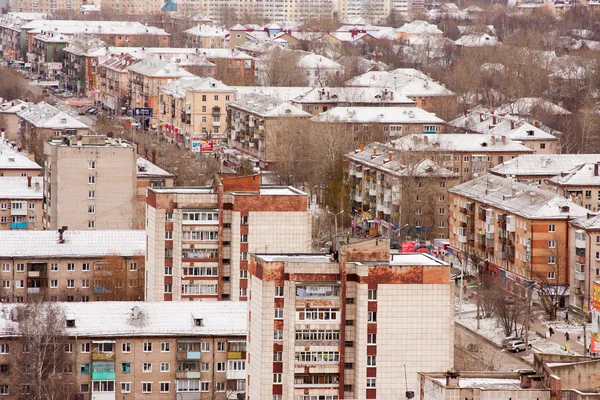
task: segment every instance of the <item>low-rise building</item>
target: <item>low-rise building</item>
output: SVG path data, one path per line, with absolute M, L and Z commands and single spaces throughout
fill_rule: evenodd
M 192 47 L 213 49 L 216 48 L 227 48 L 228 44 L 229 32 L 224 29 L 205 24 L 200 24 L 183 32 L 187 35 L 188 40 Z
M 98 65 L 97 74 L 97 82 L 94 88 L 99 92 L 98 97 L 101 105 L 113 115 L 124 115 L 130 106 L 128 74 L 128 67 L 140 60 L 128 54 L 120 54 L 118 55 L 112 55 L 103 62 Z
M 491 274 L 497 277 L 507 290 L 521 292 L 535 281 L 556 287 L 557 296 L 564 305 L 568 293 L 564 288 L 568 287 L 570 277 L 569 273 L 571 260 L 568 250 L 570 246 L 568 227 L 572 219 L 586 217 L 589 211 L 553 192 L 534 187 L 508 179 L 487 174 L 450 189 L 450 245 L 466 268 L 485 268 Z M 473 258 L 482 259 L 483 265 L 471 265 Z
M 393 90 L 385 88 L 329 87 L 315 88 L 293 99 L 292 103 L 296 105 L 301 106 L 303 110 L 316 116 L 335 107 L 414 107 L 417 103 L 407 97 L 397 93 Z M 396 110 L 400 112 L 403 110 Z
M 388 149 L 385 145 L 375 142 L 345 155 L 348 165 L 348 178 L 347 183 L 350 187 L 351 195 L 350 202 L 353 212 L 352 228 L 355 233 L 388 236 L 392 244 L 397 244 L 401 239 L 408 240 L 415 238 L 430 240 L 448 238 L 448 199 L 447 190 L 459 182 L 460 175 L 435 163 L 429 159 L 416 155 Z
M 216 177 L 213 187 L 199 187 L 149 188 L 147 196 L 147 288 L 146 301 L 211 300 L 248 300 L 248 268 L 249 254 L 259 251 L 278 252 L 307 252 L 311 247 L 311 222 L 307 194 L 290 187 L 260 186 L 260 175 L 228 178 Z
M 288 121 L 306 121 L 313 116 L 296 106 L 273 97 L 254 94 L 229 103 L 227 107 L 229 126 L 229 146 L 240 151 L 245 154 L 247 159 L 257 167 L 268 170 L 275 160 L 275 156 L 273 147 L 277 140 L 285 136 L 286 132 L 282 127 Z
M 0 104 L 0 129 L 3 135 L 2 139 L 5 139 L 9 141 L 17 142 L 20 140 L 19 133 L 19 118 L 17 113 L 23 111 L 28 107 L 28 103 L 17 99 Z
M 390 373 L 402 359 L 404 369 L 402 375 L 408 390 L 419 392 L 418 372 L 448 369 L 453 363 L 454 344 L 453 295 L 449 265 L 426 254 L 390 254 L 389 242 L 383 238 L 358 242 L 351 240 L 343 245 L 338 242 L 333 245 L 333 254 L 256 254 L 251 257 L 250 266 L 249 332 L 247 350 L 248 400 L 276 397 L 288 399 L 385 399 L 398 398 L 398 374 Z
M 44 228 L 54 230 L 66 225 L 72 229 L 82 230 L 86 229 L 115 230 L 132 229 L 144 216 L 133 212 L 137 194 L 136 180 L 137 172 L 135 146 L 128 142 L 99 135 L 89 136 L 65 136 L 47 140 L 44 144 L 45 165 L 44 188 L 45 203 L 44 214 Z
M 550 189 L 556 190 L 558 194 L 593 212 L 600 211 L 600 161 L 593 163 L 585 163 L 578 165 L 570 170 L 547 180 L 546 183 Z
M 461 183 L 486 173 L 488 169 L 524 154 L 532 154 L 533 150 L 504 136 L 471 134 L 413 134 L 395 140 L 387 144 L 388 149 L 406 152 L 418 152 L 442 166 L 460 175 Z
M 0 230 L 0 263 L 2 267 L 0 278 L 3 282 L 0 296 L 4 302 L 15 302 L 22 303 L 30 300 L 73 301 L 122 300 L 141 300 L 144 296 L 144 270 L 145 236 L 143 231 L 96 231 L 64 230 L 57 231 L 39 230 L 28 231 L 20 230 Z
M 428 36 L 432 37 L 439 38 L 443 37 L 443 32 L 437 26 L 426 21 L 420 20 L 416 20 L 414 21 L 408 22 L 403 25 L 396 30 L 396 39 L 403 42 L 410 42 L 414 39 L 424 36 Z
M 354 142 L 364 141 L 368 142 L 371 137 L 376 136 L 385 141 L 412 134 L 431 134 L 443 132 L 445 122 L 434 114 L 418 107 L 404 107 L 400 109 L 396 107 L 343 107 L 339 106 L 311 118 L 311 121 L 318 123 L 326 123 L 336 125 L 343 124 L 348 131 L 354 132 Z
M 32 160 L 25 154 L 21 152 L 19 148 L 16 148 L 11 144 L 4 140 L 0 140 L 0 177 L 34 177 L 42 175 L 42 167 Z
M 3 59 L 8 62 L 25 60 L 26 50 L 24 53 L 21 41 L 21 26 L 33 20 L 42 20 L 46 19 L 48 15 L 46 13 L 32 12 L 18 12 L 21 11 L 18 7 L 10 7 L 14 11 L 3 14 L 0 18 L 0 39 L 2 46 Z M 14 1 L 18 3 L 18 0 Z
M 136 196 L 138 205 L 142 205 L 141 209 L 145 212 L 146 198 L 146 191 L 148 187 L 154 187 L 158 188 L 169 187 L 174 187 L 174 180 L 175 176 L 159 167 L 146 158 L 139 156 L 137 158 L 137 175 L 136 184 L 137 192 Z
M 173 81 L 159 88 L 159 105 L 158 110 L 159 132 L 171 141 L 199 153 L 216 151 L 227 142 L 227 104 L 235 99 L 236 95 L 235 89 L 224 84 L 220 81 L 210 78 L 190 77 Z
M 558 138 L 553 134 L 541 129 L 541 124 L 537 120 L 532 124 L 517 116 L 510 115 L 505 113 L 498 113 L 494 110 L 480 107 L 476 107 L 448 123 L 448 125 L 464 131 L 486 134 L 503 135 L 514 141 L 519 141 L 536 152 L 536 154 L 556 154 L 559 150 Z
M 42 31 L 33 37 L 33 45 L 32 50 L 28 55 L 28 60 L 32 65 L 32 71 L 42 76 L 47 80 L 57 80 L 62 69 L 63 53 L 64 48 L 71 42 L 71 38 L 56 32 Z
M 246 351 L 247 307 L 242 303 L 220 303 L 183 302 L 165 303 L 127 302 L 57 303 L 56 308 L 65 322 L 64 337 L 56 338 L 66 348 L 69 358 L 58 361 L 73 373 L 74 391 L 79 398 L 84 400 L 126 398 L 143 396 L 154 399 L 206 399 L 224 400 L 244 397 L 246 387 Z M 19 325 L 19 311 L 28 310 L 25 306 L 6 304 L 1 307 L 4 317 L 0 322 L 0 343 L 5 350 L 0 356 L 3 372 L 0 382 L 5 391 L 5 399 L 20 399 L 21 389 L 16 382 L 18 377 L 17 354 L 24 347 L 20 337 L 13 334 Z M 34 311 L 44 306 L 30 306 Z
M 184 77 L 193 77 L 193 74 L 180 67 L 178 63 L 170 60 L 154 57 L 145 59 L 137 63 L 131 65 L 127 68 L 129 75 L 129 103 L 131 108 L 151 108 L 153 111 L 153 115 L 158 115 L 159 109 L 159 87 L 165 85 L 174 80 Z
M 8 177 L 2 176 L 0 179 L 0 230 L 34 230 L 43 229 L 42 219 L 43 189 L 43 177 Z

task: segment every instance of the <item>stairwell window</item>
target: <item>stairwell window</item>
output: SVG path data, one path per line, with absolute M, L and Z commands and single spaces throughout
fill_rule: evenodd
M 555 256 L 548 256 L 548 264 L 555 264 Z
M 556 279 L 555 278 L 555 272 L 553 271 L 549 271 L 547 274 L 547 279 L 552 280 Z
M 548 232 L 556 232 L 556 225 L 554 224 L 549 224 L 548 227 Z

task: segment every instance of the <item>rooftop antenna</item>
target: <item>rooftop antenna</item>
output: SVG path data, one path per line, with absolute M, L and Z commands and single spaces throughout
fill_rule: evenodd
M 406 390 L 408 393 L 407 377 L 406 369 L 406 365 L 404 363 L 403 365 L 404 369 L 405 385 Z

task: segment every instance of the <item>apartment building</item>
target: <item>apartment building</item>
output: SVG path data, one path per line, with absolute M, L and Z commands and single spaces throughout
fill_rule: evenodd
M 453 324 L 453 286 L 450 281 L 450 268 L 447 264 L 426 254 L 390 254 L 389 243 L 386 239 L 372 239 L 364 242 L 334 243 L 333 254 L 256 254 L 251 257 L 247 370 L 248 372 L 248 400 L 271 398 L 301 400 L 322 399 L 327 400 L 350 399 L 392 399 L 407 391 L 419 392 L 418 372 L 446 370 L 453 364 L 454 329 Z M 398 360 L 402 360 L 402 380 L 398 374 Z
M 156 187 L 160 188 L 165 187 L 174 187 L 174 180 L 175 176 L 159 167 L 155 163 L 156 152 L 153 152 L 152 156 L 155 162 L 153 162 L 141 156 L 137 156 L 137 178 L 136 182 L 137 192 L 137 203 L 142 205 L 145 212 L 146 198 L 146 189 L 149 187 Z
M 333 4 L 331 0 L 297 0 L 289 1 L 279 0 L 268 2 L 263 2 L 259 0 L 244 1 L 240 0 L 202 0 L 199 4 L 200 8 L 199 12 L 211 19 L 219 21 L 225 21 L 230 12 L 239 15 L 243 15 L 250 12 L 260 18 L 270 21 L 290 21 L 301 22 L 313 18 L 316 14 L 325 18 L 333 16 Z M 197 3 L 190 0 L 184 0 L 178 5 L 192 5 L 198 7 Z
M 390 71 L 370 71 L 355 77 L 346 82 L 346 86 L 357 87 L 376 87 L 384 89 L 386 88 L 394 90 L 399 94 L 406 96 L 415 101 L 417 105 L 427 111 L 435 113 L 439 117 L 447 121 L 456 117 L 457 111 L 457 95 L 419 70 L 412 68 L 400 68 Z
M 593 163 L 584 163 L 576 166 L 570 170 L 547 180 L 546 183 L 550 189 L 554 189 L 562 196 L 591 211 L 595 212 L 599 210 L 600 202 L 600 161 Z
M 184 302 L 162 303 L 130 302 L 93 302 L 89 303 L 61 303 L 57 305 L 64 315 L 66 337 L 58 338 L 68 355 L 64 362 L 76 385 L 75 392 L 79 400 L 107 400 L 143 398 L 162 400 L 172 399 L 191 400 L 221 400 L 242 398 L 245 393 L 245 364 L 247 320 L 247 306 L 242 303 L 219 303 Z M 17 357 L 27 359 L 27 356 L 15 355 L 24 347 L 20 337 L 14 335 L 20 310 L 26 310 L 25 306 L 3 304 L 0 322 L 1 344 L 0 362 L 3 370 L 0 380 L 4 398 L 9 400 L 21 398 L 21 388 L 14 382 L 17 375 Z
M 17 99 L 5 102 L 0 104 L 0 130 L 3 135 L 2 139 L 6 139 L 15 142 L 19 140 L 18 130 L 19 132 L 19 118 L 16 113 L 22 111 L 28 107 L 28 103 Z
M 248 300 L 248 262 L 250 253 L 258 251 L 276 252 L 307 251 L 311 248 L 311 225 L 307 194 L 290 187 L 260 186 L 260 175 L 243 177 L 221 178 L 217 176 L 212 187 L 194 188 L 181 187 L 169 188 L 149 188 L 147 196 L 147 223 L 146 228 L 148 244 L 147 261 L 147 286 L 146 301 L 210 300 Z
M 569 268 L 569 278 L 570 287 L 569 306 L 575 310 L 586 315 L 593 311 L 594 294 L 593 289 L 594 285 L 594 281 L 600 281 L 600 216 L 596 215 L 590 215 L 570 222 L 568 231 L 569 239 L 569 257 L 571 261 Z
M 159 104 L 158 111 L 159 131 L 169 140 L 195 152 L 212 152 L 218 150 L 222 145 L 227 143 L 227 115 L 226 108 L 228 103 L 235 100 L 236 94 L 234 89 L 213 78 L 191 77 L 173 81 L 159 88 Z
M 20 149 L 15 147 L 11 144 L 4 140 L 0 140 L 0 177 L 36 177 L 42 175 L 42 167 L 33 161 L 25 154 L 19 151 Z
M 292 103 L 296 105 L 301 106 L 303 110 L 310 113 L 315 116 L 328 111 L 335 107 L 414 107 L 416 102 L 387 88 L 382 89 L 378 88 L 333 87 L 325 87 L 323 88 L 315 88 L 293 99 Z M 396 110 L 400 112 L 403 110 Z
M 276 141 L 286 134 L 285 123 L 306 121 L 313 116 L 296 106 L 273 97 L 257 94 L 253 94 L 227 104 L 227 110 L 229 125 L 229 146 L 242 152 L 248 160 L 257 167 L 268 170 L 275 160 L 274 147 Z
M 406 153 L 417 152 L 446 168 L 460 175 L 461 183 L 486 173 L 488 169 L 524 154 L 532 154 L 533 150 L 504 136 L 472 134 L 413 134 L 393 140 L 385 146 L 390 150 L 395 150 Z
M 568 253 L 570 245 L 568 226 L 570 220 L 587 216 L 588 210 L 551 191 L 541 189 L 512 180 L 487 174 L 450 189 L 450 246 L 458 255 L 458 260 L 468 268 L 486 267 L 489 273 L 499 278 L 508 290 L 519 291 L 536 281 L 562 287 L 569 284 L 569 274 L 571 259 Z M 466 262 L 466 258 L 475 255 L 486 265 L 473 266 Z
M 13 0 L 10 5 L 13 12 L 9 12 L 0 16 L 0 36 L 3 52 L 3 57 L 5 61 L 24 60 L 24 55 L 21 44 L 21 26 L 33 20 L 43 20 L 47 18 L 47 14 L 43 13 L 23 12 L 19 12 L 19 7 L 18 0 Z
M 93 88 L 99 92 L 99 100 L 103 107 L 111 113 L 115 115 L 123 115 L 129 105 L 128 67 L 140 60 L 128 54 L 116 54 L 110 56 L 103 62 L 98 65 L 97 74 L 97 83 Z
M 13 230 L 17 229 L 32 230 L 43 229 L 42 221 L 43 185 L 43 181 L 42 177 L 6 177 L 2 176 L 0 179 L 0 230 Z
M 229 32 L 224 29 L 205 24 L 198 24 L 198 25 L 189 29 L 184 32 L 187 36 L 189 42 L 193 47 L 214 49 L 215 48 L 227 48 L 228 44 Z
M 41 75 L 47 80 L 56 80 L 60 72 L 56 68 L 61 66 L 63 59 L 63 49 L 70 43 L 71 38 L 62 34 L 53 32 L 42 31 L 33 37 L 33 45 L 32 50 L 28 55 L 28 60 L 32 65 L 33 71 Z
M 497 112 L 493 109 L 489 109 L 484 107 L 477 107 L 471 110 L 466 111 L 460 116 L 448 123 L 448 125 L 457 128 L 461 131 L 499 135 L 505 136 L 512 140 L 521 142 L 528 147 L 534 150 L 536 154 L 555 154 L 559 152 L 558 143 L 558 139 L 554 134 L 550 133 L 550 129 L 546 127 L 542 128 L 542 124 L 538 121 L 533 121 L 533 125 L 525 119 L 515 115 Z
M 157 115 L 159 111 L 159 93 L 158 88 L 176 79 L 184 77 L 193 77 L 194 75 L 180 67 L 178 63 L 170 60 L 154 57 L 152 57 L 131 65 L 127 69 L 129 76 L 129 103 L 131 108 L 152 108 L 153 115 Z
M 0 294 L 3 302 L 16 302 L 20 303 L 38 299 L 58 301 L 138 300 L 143 297 L 144 285 L 144 268 L 145 236 L 143 231 L 79 231 L 70 229 L 61 231 L 37 230 L 0 230 L 0 256 L 2 288 Z
M 384 144 L 373 142 L 366 147 L 362 145 L 358 150 L 346 154 L 348 176 L 347 183 L 351 189 L 350 203 L 353 211 L 352 229 L 359 234 L 364 233 L 389 237 L 392 244 L 415 238 L 430 240 L 448 238 L 448 207 L 449 203 L 447 190 L 459 182 L 460 175 L 425 158 L 397 151 L 387 150 Z
M 434 114 L 417 107 L 404 107 L 400 110 L 396 107 L 336 107 L 311 118 L 311 121 L 318 123 L 326 123 L 336 125 L 342 124 L 355 135 L 355 141 L 369 141 L 369 137 L 376 134 L 385 141 L 392 140 L 398 137 L 413 134 L 431 134 L 443 132 L 445 122 Z
M 100 135 L 92 136 L 65 136 L 48 140 L 44 144 L 45 165 L 44 188 L 45 203 L 44 212 L 44 228 L 54 230 L 66 226 L 76 230 L 93 229 L 105 230 L 131 229 L 137 218 L 144 218 L 134 213 L 137 189 L 136 190 L 137 158 L 135 146 L 122 140 Z

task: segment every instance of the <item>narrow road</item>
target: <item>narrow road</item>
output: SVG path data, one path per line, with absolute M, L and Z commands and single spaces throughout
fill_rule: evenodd
M 530 369 L 531 365 L 512 353 L 506 352 L 491 342 L 464 327 L 459 324 L 455 324 L 455 354 L 454 365 L 455 369 L 465 371 L 503 371 L 521 369 Z

